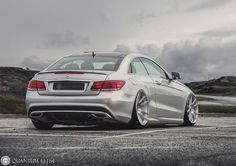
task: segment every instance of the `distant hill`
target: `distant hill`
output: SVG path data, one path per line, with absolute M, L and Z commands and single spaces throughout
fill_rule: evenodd
M 0 96 L 13 96 L 21 98 L 24 98 L 29 80 L 39 71 L 31 70 L 26 70 L 22 68 L 14 67 L 0 67 Z M 186 83 L 186 85 L 196 93 L 199 94 L 204 94 L 225 95 L 236 95 L 236 76 L 223 76 L 219 78 L 206 81 L 194 82 Z
M 22 68 L 12 67 L 0 67 L 0 114 L 26 114 L 26 108 L 25 110 L 24 100 L 28 82 L 38 71 L 30 70 L 26 70 Z M 208 81 L 194 82 L 186 83 L 186 85 L 192 89 L 196 94 L 221 95 L 228 96 L 236 96 L 236 77 L 234 76 L 225 76 L 217 79 L 210 80 Z
M 28 70 L 22 69 L 24 68 L 12 67 L 0 67 L 0 96 L 16 96 L 22 98 L 25 96 L 26 91 L 28 82 L 38 71 Z
M 217 95 L 228 96 L 236 96 L 236 76 L 223 76 L 217 79 L 214 79 L 207 81 L 194 82 L 186 83 L 186 85 L 196 93 L 199 94 Z

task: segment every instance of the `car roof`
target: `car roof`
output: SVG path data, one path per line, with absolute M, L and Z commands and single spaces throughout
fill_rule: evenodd
M 124 57 L 128 54 L 126 53 L 120 52 L 85 52 L 81 54 L 74 54 L 66 57 L 70 57 L 83 56 L 89 56 L 90 54 L 90 56 L 94 53 L 96 57 L 97 56 L 105 56 L 120 57 Z

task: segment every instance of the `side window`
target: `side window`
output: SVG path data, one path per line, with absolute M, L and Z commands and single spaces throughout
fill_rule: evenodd
M 147 71 L 140 60 L 137 58 L 136 58 L 131 62 L 129 72 L 131 73 L 135 73 L 141 75 L 148 75 Z
M 141 58 L 141 60 L 146 68 L 150 76 L 151 75 L 155 75 L 157 76 L 166 78 L 166 74 L 165 73 L 157 64 L 150 60 L 145 58 Z
M 75 61 L 70 61 L 60 66 L 59 69 L 64 70 L 79 70 L 81 65 L 82 62 L 83 64 L 83 61 L 79 60 L 73 60 Z

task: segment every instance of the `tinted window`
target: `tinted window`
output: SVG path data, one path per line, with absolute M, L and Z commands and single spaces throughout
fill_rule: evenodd
M 131 62 L 131 67 L 130 65 L 131 69 L 132 70 L 128 70 L 131 71 L 131 73 L 134 73 L 142 75 L 148 75 L 147 71 L 140 60 L 137 58 L 135 59 Z
M 55 64 L 48 69 L 49 70 L 97 70 L 112 71 L 116 71 L 118 68 L 122 59 L 124 58 L 120 57 L 104 56 L 96 56 L 93 58 L 92 56 L 88 55 L 84 56 L 72 56 L 63 58 L 60 60 Z
M 141 60 L 143 63 L 149 74 L 150 75 L 155 75 L 157 76 L 166 78 L 166 74 L 165 73 L 157 64 L 150 60 L 145 58 L 141 58 Z

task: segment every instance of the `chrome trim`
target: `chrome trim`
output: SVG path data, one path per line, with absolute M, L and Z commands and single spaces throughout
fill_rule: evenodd
M 41 112 L 34 111 L 36 112 L 32 112 L 30 115 L 31 118 L 41 118 L 43 115 L 43 113 Z M 35 114 L 36 114 L 36 115 L 35 116 Z M 37 115 L 38 114 L 40 115 Z
M 91 115 L 97 118 L 99 118 L 101 117 L 97 117 L 96 114 L 101 115 L 103 115 L 111 119 L 113 119 L 110 114 L 100 111 L 80 111 L 66 110 L 67 111 L 61 110 L 55 110 L 51 111 L 35 111 L 31 112 L 29 117 L 32 118 L 41 118 L 43 115 L 43 113 L 88 113 L 93 114 Z M 38 116 L 33 116 L 31 115 L 36 113 L 41 113 L 41 116 L 37 117 Z

